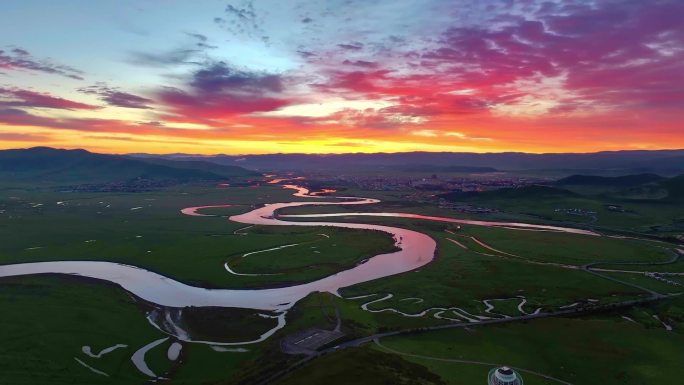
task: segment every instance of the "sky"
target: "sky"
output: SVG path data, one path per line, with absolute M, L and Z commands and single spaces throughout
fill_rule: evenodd
M 496 152 L 587 152 L 613 150 L 684 148 L 684 0 L 557 1 L 547 0 L 338 0 L 316 1 L 281 0 L 197 1 L 165 0 L 5 0 L 0 7 L 0 149 L 45 146 L 86 149 L 109 153 L 167 153 L 224 154 L 438 151 Z

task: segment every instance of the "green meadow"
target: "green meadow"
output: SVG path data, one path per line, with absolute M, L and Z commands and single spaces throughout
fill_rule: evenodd
M 0 263 L 14 263 L 61 260 L 102 260 L 139 266 L 193 285 L 208 287 L 239 288 L 311 281 L 345 269 L 375 254 L 395 250 L 390 235 L 376 232 L 332 228 L 268 227 L 253 227 L 239 232 L 245 225 L 230 221 L 225 217 L 251 210 L 253 204 L 291 200 L 291 190 L 271 187 L 171 191 L 133 194 L 85 194 L 21 191 L 5 192 L 0 201 Z M 217 216 L 195 217 L 181 214 L 180 210 L 187 206 L 231 204 L 236 206 L 222 209 L 208 209 L 200 212 Z M 278 273 L 278 275 L 257 277 L 231 275 L 223 267 L 228 261 L 238 271 L 253 273 Z M 291 249 L 259 253 L 243 258 L 244 254 L 257 252 L 290 244 L 298 244 Z M 354 247 L 347 247 L 353 241 Z
M 600 268 L 641 269 L 642 265 L 621 265 L 617 262 L 658 263 L 672 259 L 674 246 L 658 242 L 449 224 L 413 219 L 346 216 L 333 221 L 385 224 L 427 233 L 438 242 L 435 260 L 416 270 L 342 289 L 339 297 L 328 293 L 312 293 L 287 313 L 287 326 L 263 343 L 241 346 L 239 351 L 202 344 L 184 344 L 178 361 L 166 358 L 171 339 L 148 351 L 146 362 L 155 373 L 169 378 L 171 384 L 253 384 L 302 359 L 280 353 L 279 343 L 283 337 L 312 327 L 333 329 L 338 311 L 346 340 L 381 332 L 448 324 L 455 308 L 472 316 L 515 316 L 536 311 L 550 311 L 579 302 L 604 304 L 648 296 L 643 290 L 587 273 L 578 267 L 601 260 Z M 292 191 L 275 186 L 221 188 L 187 185 L 152 192 L 134 193 L 69 193 L 43 189 L 0 189 L 0 264 L 64 260 L 100 260 L 136 265 L 192 285 L 214 288 L 276 287 L 311 281 L 345 270 L 376 254 L 395 251 L 394 242 L 388 234 L 371 231 L 295 226 L 249 226 L 229 221 L 228 216 L 243 213 L 265 203 L 305 200 L 292 196 Z M 340 384 L 363 380 L 367 384 L 466 384 L 483 382 L 492 363 L 511 365 L 575 383 L 594 383 L 591 372 L 604 384 L 661 382 L 675 371 L 677 354 L 681 355 L 681 330 L 684 320 L 682 300 L 670 300 L 652 305 L 607 314 L 570 318 L 560 318 L 396 336 L 373 344 L 324 355 L 279 379 L 278 384 L 319 383 Z M 144 318 L 153 309 L 116 286 L 78 277 L 28 276 L 0 279 L 0 304 L 4 310 L 0 322 L 0 384 L 136 384 L 149 380 L 133 364 L 130 357 L 138 348 L 166 336 Z M 252 340 L 275 325 L 275 321 L 241 309 L 192 309 L 184 309 L 183 326 L 198 338 L 220 341 Z M 459 213 L 405 200 L 402 192 L 346 191 L 344 195 L 374 196 L 385 200 L 379 205 L 288 208 L 285 213 L 375 211 L 408 212 L 461 218 Z M 683 289 L 639 274 L 604 273 L 662 293 L 679 292 Z M 117 344 L 128 345 L 96 359 L 81 352 L 86 344 L 95 352 Z M 231 207 L 204 209 L 198 217 L 181 214 L 181 208 L 223 204 Z M 555 381 L 524 372 L 526 384 L 551 384 Z M 654 271 L 681 271 L 680 263 L 647 266 Z M 591 351 L 591 363 L 577 356 Z M 79 363 L 76 359 L 107 375 L 97 374 Z M 232 275 L 223 267 L 226 263 L 235 272 L 248 275 Z M 484 365 L 447 360 L 482 361 Z M 525 218 L 526 214 L 518 213 L 507 219 Z M 581 371 L 581 364 L 591 365 L 591 371 Z M 673 327 L 673 331 L 665 331 L 662 321 Z M 482 301 L 491 300 L 490 312 Z

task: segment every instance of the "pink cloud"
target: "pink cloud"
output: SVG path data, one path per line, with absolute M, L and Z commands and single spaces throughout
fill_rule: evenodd
M 14 88 L 0 88 L 0 107 L 30 107 L 73 110 L 92 110 L 100 107 L 73 101 L 58 97 L 53 96 L 46 93 L 41 93 L 29 90 L 25 90 Z

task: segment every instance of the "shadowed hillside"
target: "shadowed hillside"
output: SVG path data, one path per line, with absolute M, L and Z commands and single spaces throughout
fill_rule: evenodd
M 637 174 L 635 175 L 630 175 L 615 177 L 606 177 L 590 175 L 574 175 L 561 179 L 556 183 L 559 185 L 586 185 L 609 186 L 629 187 L 653 182 L 658 182 L 667 179 L 658 175 L 652 174 Z
M 0 177 L 4 183 L 56 185 L 63 184 L 89 184 L 130 183 L 143 180 L 153 183 L 169 184 L 199 181 L 220 181 L 235 177 L 255 175 L 255 173 L 236 166 L 223 166 L 201 162 L 176 162 L 164 160 L 149 160 L 133 159 L 123 156 L 92 153 L 84 150 L 65 150 L 42 147 L 0 151 Z
M 264 170 L 339 170 L 340 168 L 352 170 L 377 170 L 418 169 L 424 172 L 424 165 L 431 165 L 436 169 L 432 172 L 448 170 L 454 168 L 459 171 L 478 172 L 490 172 L 496 170 L 561 170 L 566 175 L 581 173 L 611 175 L 654 173 L 665 175 L 677 175 L 684 172 L 684 150 L 659 150 L 655 151 L 611 151 L 591 153 L 555 153 L 537 154 L 513 152 L 495 153 L 422 152 L 388 153 L 316 154 L 275 154 L 234 156 L 228 155 L 217 155 L 209 156 L 185 154 L 169 154 L 162 157 L 169 159 L 194 160 L 204 160 L 225 165 L 235 165 L 251 169 Z M 137 157 L 161 157 L 158 155 L 132 154 Z

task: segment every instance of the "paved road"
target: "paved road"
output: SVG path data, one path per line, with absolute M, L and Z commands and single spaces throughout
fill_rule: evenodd
M 607 264 L 616 265 L 624 265 L 633 266 L 638 265 L 649 266 L 673 264 L 677 262 L 683 254 L 678 248 L 677 251 L 672 251 L 673 257 L 666 261 L 652 262 L 630 262 L 632 261 L 614 262 L 602 261 L 590 263 L 582 266 L 583 270 L 591 274 L 619 283 L 633 287 L 649 293 L 650 294 L 655 297 L 664 297 L 663 295 L 651 289 L 607 275 L 601 273 L 598 269 L 592 268 L 597 265 Z
M 678 251 L 668 250 L 672 255 L 671 259 L 664 261 L 656 261 L 640 262 L 628 261 L 614 262 L 610 261 L 594 262 L 584 266 L 592 267 L 598 265 L 608 264 L 615 265 L 638 265 L 647 266 L 664 265 L 676 263 L 681 258 L 683 251 L 679 249 L 676 250 Z

